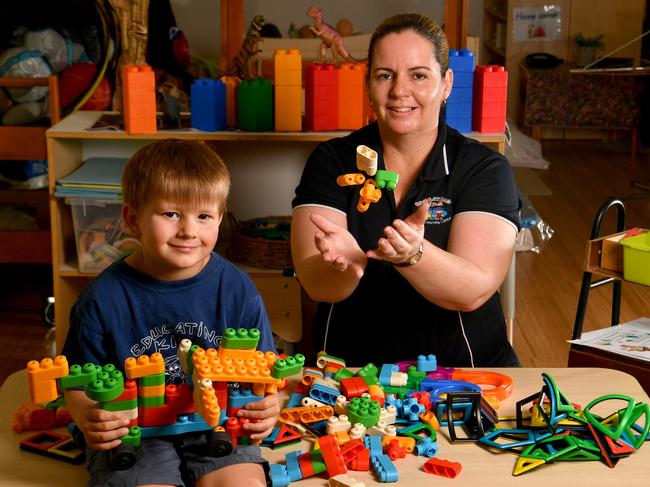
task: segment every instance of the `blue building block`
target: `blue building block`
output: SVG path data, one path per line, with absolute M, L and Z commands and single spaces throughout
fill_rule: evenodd
M 214 80 L 206 78 L 195 80 L 191 87 L 191 123 L 192 127 L 205 131 L 218 131 L 226 129 L 226 118 L 227 114 L 226 105 L 226 85 L 220 80 Z
M 439 447 L 436 441 L 435 441 L 430 437 L 426 436 L 418 440 L 415 447 L 414 454 L 422 456 L 426 456 L 430 458 L 434 457 L 437 453 Z
M 326 404 L 333 405 L 336 403 L 336 398 L 341 394 L 338 390 L 328 387 L 322 384 L 316 384 L 312 385 L 309 392 L 310 397 L 316 400 Z
M 302 450 L 297 450 L 289 453 L 285 456 L 285 462 L 289 477 L 292 482 L 299 480 L 303 478 L 299 463 L 298 457 L 302 454 Z
M 372 457 L 381 455 L 383 452 L 382 437 L 377 435 L 368 435 L 363 438 L 364 446 L 370 450 L 370 456 Z
M 285 487 L 289 485 L 291 481 L 286 465 L 280 464 L 270 464 L 270 473 L 271 477 L 272 487 Z
M 454 76 L 456 72 L 474 72 L 475 60 L 474 53 L 468 49 L 449 49 L 449 66 L 454 72 Z
M 302 399 L 307 396 L 306 395 L 301 393 L 297 393 L 293 392 L 290 397 L 288 401 L 284 407 L 286 408 L 301 407 L 302 407 Z
M 470 119 L 462 118 L 451 118 L 447 117 L 446 120 L 447 125 L 457 130 L 462 133 L 468 133 L 472 131 L 472 121 L 470 117 Z
M 383 364 L 380 371 L 379 378 L 380 384 L 387 386 L 390 386 L 390 380 L 392 372 L 399 372 L 399 367 L 394 364 Z
M 177 422 L 171 425 L 161 426 L 141 427 L 141 437 L 146 438 L 170 435 L 169 436 L 201 431 L 211 430 L 215 427 L 210 426 L 202 419 L 198 413 L 192 413 L 188 415 L 178 415 Z
M 386 483 L 398 481 L 398 473 L 396 468 L 389 456 L 385 454 L 383 454 L 376 456 L 371 456 L 371 463 L 380 481 Z
M 418 372 L 431 372 L 437 370 L 437 362 L 436 357 L 433 353 L 428 355 L 418 355 L 416 364 Z
M 262 396 L 255 396 L 250 388 L 235 389 L 233 388 L 228 390 L 228 408 L 232 408 L 237 409 L 244 407 L 246 404 L 257 401 L 263 398 Z
M 423 413 L 425 409 L 424 405 L 419 403 L 416 398 L 407 398 L 402 403 L 402 407 L 401 412 L 399 409 L 400 416 L 406 419 L 411 422 L 415 422 L 419 420 L 419 415 Z
M 474 72 L 455 72 L 454 70 L 454 74 L 453 87 L 452 92 L 459 88 L 466 88 L 473 89 Z

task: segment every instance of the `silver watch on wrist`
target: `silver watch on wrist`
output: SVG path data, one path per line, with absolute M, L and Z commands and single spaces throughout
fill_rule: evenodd
M 420 243 L 420 245 L 418 251 L 412 255 L 407 258 L 405 262 L 399 263 L 393 265 L 400 267 L 406 267 L 411 266 L 417 263 L 421 260 L 423 252 L 423 243 Z

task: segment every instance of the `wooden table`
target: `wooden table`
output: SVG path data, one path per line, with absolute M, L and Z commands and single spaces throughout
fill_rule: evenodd
M 647 444 L 627 458 L 623 458 L 613 470 L 599 461 L 571 462 L 560 462 L 542 466 L 519 477 L 513 477 L 512 473 L 517 457 L 507 453 L 495 453 L 473 443 L 453 444 L 448 443 L 446 429 L 441 429 L 438 436 L 439 448 L 437 458 L 460 462 L 463 470 L 454 481 L 424 473 L 421 469 L 427 458 L 411 455 L 396 462 L 400 485 L 415 486 L 446 482 L 450 485 L 503 486 L 513 485 L 531 487 L 570 486 L 647 486 L 650 460 L 650 445 Z M 11 431 L 11 419 L 19 404 L 27 398 L 27 383 L 25 371 L 21 371 L 8 378 L 0 391 L 0 484 L 14 487 L 27 486 L 82 486 L 87 480 L 83 466 L 74 466 L 19 450 L 18 442 L 29 434 L 14 435 Z M 615 370 L 591 368 L 529 369 L 499 369 L 514 379 L 514 390 L 510 398 L 503 401 L 499 412 L 501 416 L 513 414 L 516 401 L 525 398 L 541 389 L 543 383 L 541 373 L 546 372 L 552 376 L 561 390 L 572 402 L 584 405 L 599 396 L 614 393 L 629 395 L 638 401 L 648 402 L 649 398 L 633 377 Z M 299 448 L 306 452 L 311 444 L 304 440 L 301 445 L 278 450 L 262 449 L 271 463 L 281 462 L 288 451 Z M 352 476 L 368 485 L 377 485 L 372 472 L 348 472 Z M 326 486 L 326 478 L 315 477 L 290 484 L 298 486 Z

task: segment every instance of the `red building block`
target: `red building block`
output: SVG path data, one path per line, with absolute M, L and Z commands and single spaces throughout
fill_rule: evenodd
M 343 457 L 335 436 L 330 435 L 326 435 L 319 438 L 318 442 L 323 459 L 327 468 L 328 475 L 331 477 L 341 474 L 347 473 Z
M 473 130 L 484 133 L 501 132 L 505 130 L 508 73 L 503 66 L 488 65 L 490 66 L 477 66 L 474 73 L 473 102 L 473 115 L 472 120 L 473 126 Z
M 423 469 L 425 472 L 449 478 L 455 478 L 459 474 L 462 469 L 462 465 L 457 462 L 451 462 L 451 461 L 434 458 L 430 458 L 423 466 Z
M 325 65 L 312 63 L 306 67 L 305 82 L 305 129 L 315 131 L 336 130 L 338 126 L 338 71 L 334 65 Z
M 362 377 L 354 376 L 356 377 L 345 378 L 340 380 L 340 389 L 341 393 L 349 399 L 356 397 L 361 397 L 364 393 L 368 392 L 368 386 L 365 381 Z

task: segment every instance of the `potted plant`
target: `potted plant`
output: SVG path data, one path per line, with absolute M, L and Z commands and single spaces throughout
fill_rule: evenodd
M 573 40 L 577 46 L 576 55 L 576 65 L 579 67 L 583 67 L 594 61 L 597 49 L 601 49 L 605 47 L 603 40 L 605 34 L 601 34 L 597 36 L 586 37 L 580 32 L 574 36 Z

